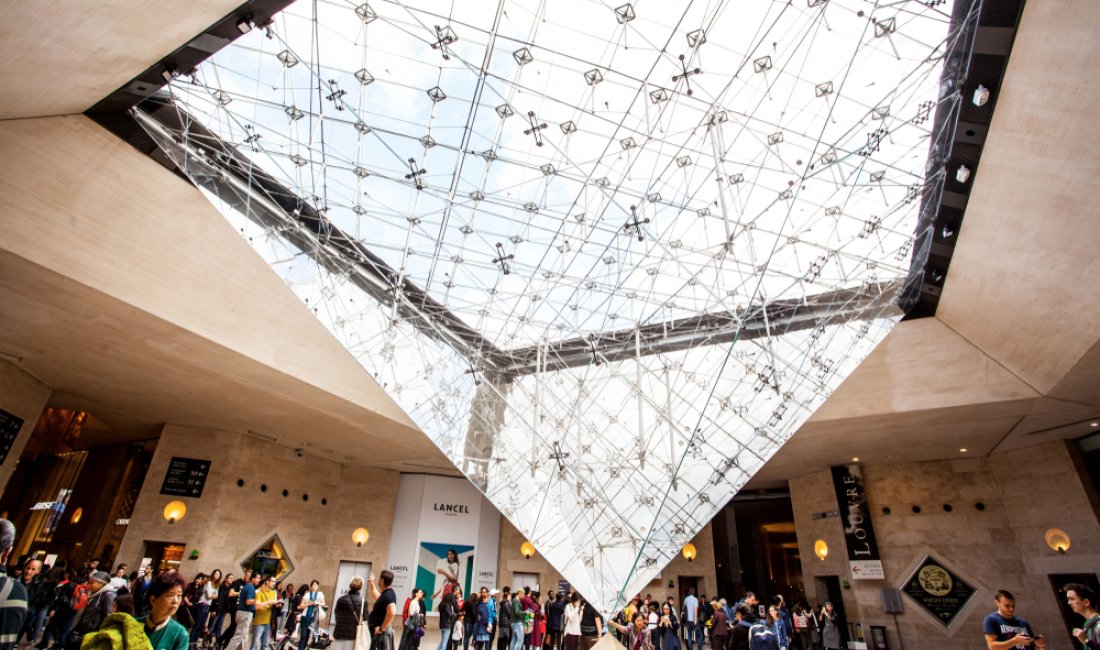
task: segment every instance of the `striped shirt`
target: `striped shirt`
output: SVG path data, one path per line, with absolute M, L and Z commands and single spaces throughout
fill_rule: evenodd
M 22 628 L 27 608 L 27 591 L 20 581 L 7 576 L 5 567 L 0 566 L 0 650 L 14 650 L 17 638 Z

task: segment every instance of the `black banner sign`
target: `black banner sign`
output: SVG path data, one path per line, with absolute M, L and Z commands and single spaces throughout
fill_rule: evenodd
M 24 420 L 4 410 L 0 409 L 0 465 L 4 462 L 14 443 L 24 422 Z
M 182 496 L 200 498 L 209 472 L 211 461 L 207 460 L 172 457 L 160 491 L 162 495 Z
M 947 628 L 976 592 L 974 588 L 929 556 L 920 564 L 903 587 L 902 591 L 935 617 Z
M 835 466 L 831 468 L 833 481 L 843 525 L 850 568 L 853 579 L 884 579 L 884 574 L 870 517 L 870 513 L 859 466 Z

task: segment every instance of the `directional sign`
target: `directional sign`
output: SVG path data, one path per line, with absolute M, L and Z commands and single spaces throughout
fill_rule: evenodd
M 211 461 L 207 460 L 173 457 L 170 462 L 160 492 L 163 495 L 182 496 L 196 498 L 200 498 L 209 473 Z
M 4 410 L 0 409 L 0 465 L 4 462 L 15 441 L 24 422 L 22 419 Z

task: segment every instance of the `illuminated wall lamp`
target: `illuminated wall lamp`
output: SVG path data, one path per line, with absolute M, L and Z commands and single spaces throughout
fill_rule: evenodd
M 821 539 L 817 539 L 814 544 L 814 553 L 820 560 L 824 561 L 828 554 L 828 547 L 825 541 Z
M 70 520 L 71 524 L 77 524 L 81 520 L 83 512 L 82 508 L 78 507 L 73 512 Z
M 521 553 L 526 559 L 530 559 L 535 553 L 535 548 L 529 541 L 525 541 L 520 547 Z
M 689 563 L 693 562 L 697 555 L 697 551 L 696 547 L 692 544 L 688 543 L 683 547 L 682 552 L 683 557 L 689 561 Z
M 352 536 L 353 541 L 355 542 L 357 547 L 362 547 L 369 539 L 369 531 L 365 528 L 361 527 L 354 530 Z
M 1070 546 L 1070 539 L 1067 533 L 1063 530 L 1056 528 L 1051 528 L 1046 531 L 1044 535 L 1044 539 L 1046 543 L 1051 549 L 1056 551 L 1061 554 L 1065 554 Z
M 169 524 L 173 524 L 184 517 L 187 511 L 186 503 L 177 500 L 168 503 L 163 510 L 163 515 Z

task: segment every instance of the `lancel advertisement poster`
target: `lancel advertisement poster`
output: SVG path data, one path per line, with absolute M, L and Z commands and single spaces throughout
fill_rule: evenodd
M 408 596 L 414 586 L 425 591 L 429 612 L 435 611 L 442 597 L 458 586 L 467 594 L 485 587 L 495 587 L 500 524 L 500 514 L 466 479 L 426 475 L 402 474 L 400 479 L 387 566 L 395 574 L 394 589 L 400 597 Z

